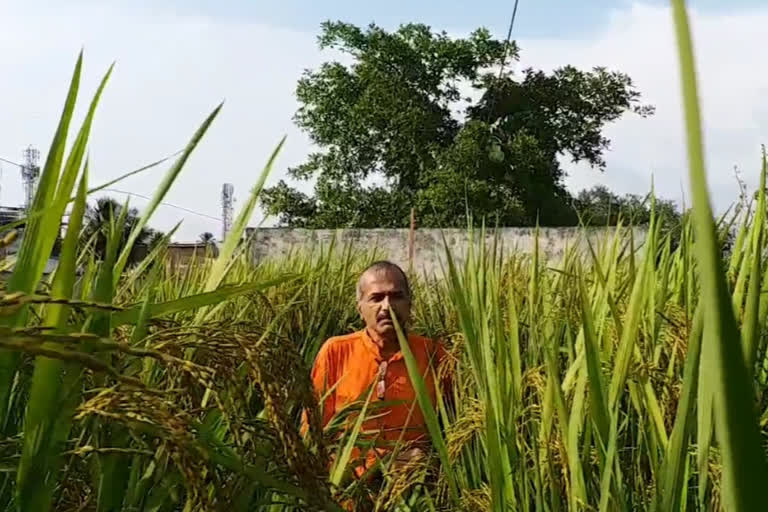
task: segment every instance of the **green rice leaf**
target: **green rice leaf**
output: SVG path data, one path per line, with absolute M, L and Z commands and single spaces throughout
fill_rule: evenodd
M 42 216 L 36 216 L 26 224 L 24 237 L 19 250 L 14 270 L 7 283 L 7 291 L 29 293 L 34 292 L 40 280 L 54 242 L 49 236 L 57 234 L 50 226 L 42 221 Z M 44 165 L 34 200 L 31 206 L 32 211 L 43 211 L 50 203 L 57 184 L 64 153 L 68 131 L 78 92 L 82 65 L 82 51 L 76 63 L 62 114 Z M 0 350 L 0 429 L 5 430 L 7 425 L 9 402 L 19 357 L 18 353 Z M 12 316 L 0 317 L 0 325 L 25 325 L 27 317 L 27 308 L 22 308 Z M 58 228 L 58 218 L 56 223 L 53 228 Z M 48 236 L 43 236 L 44 229 Z
M 69 432 L 76 401 L 80 393 L 75 393 L 74 376 L 79 373 L 75 365 L 56 359 L 40 356 L 36 358 L 25 422 L 24 446 L 17 475 L 17 501 L 20 505 L 19 511 L 40 511 L 50 509 L 54 491 L 56 487 L 61 454 Z M 52 292 L 55 297 L 71 298 L 75 279 L 75 268 L 77 246 L 85 208 L 88 168 L 86 164 L 63 243 L 58 267 L 53 281 Z M 69 307 L 64 304 L 52 304 L 47 307 L 44 323 L 54 328 L 56 332 L 65 333 Z
M 588 300 L 583 278 L 579 278 L 579 285 L 582 301 L 582 314 L 584 333 L 586 360 L 590 393 L 591 410 L 602 443 L 607 446 L 609 435 L 611 413 L 608 409 L 602 379 L 599 344 L 594 331 L 591 308 Z
M 180 173 L 192 153 L 223 106 L 222 102 L 208 116 L 192 137 L 190 141 L 174 164 L 168 171 L 160 184 L 131 232 L 115 265 L 114 279 L 116 284 L 126 265 L 134 244 L 138 237 Z
M 276 278 L 258 282 L 249 283 L 242 285 L 221 287 L 214 291 L 185 297 L 157 304 L 153 304 L 150 308 L 150 317 L 153 318 L 196 309 L 218 303 L 246 293 L 260 291 L 285 283 L 296 280 L 300 276 L 289 274 Z M 114 313 L 112 320 L 114 326 L 136 323 L 142 306 L 138 305 L 124 311 Z
M 640 270 L 635 279 L 625 320 L 619 347 L 615 363 L 615 370 L 610 384 L 608 406 L 610 410 L 615 410 L 627 379 L 630 364 L 635 351 L 635 345 L 645 304 L 647 299 L 647 277 L 650 265 L 653 260 L 653 241 L 649 240 L 641 263 Z
M 764 235 L 765 215 L 766 160 L 765 149 L 763 148 L 762 162 L 757 209 L 753 221 L 751 237 L 752 249 L 751 268 L 748 293 L 742 330 L 742 339 L 746 366 L 750 376 L 753 373 L 757 357 L 757 352 L 760 339 L 760 321 L 759 317 L 761 284 L 762 278 L 762 251 Z
M 686 485 L 685 474 L 688 457 L 688 445 L 694 423 L 695 395 L 698 388 L 702 334 L 704 322 L 702 309 L 698 308 L 694 317 L 692 331 L 690 335 L 683 379 L 683 387 L 670 440 L 667 448 L 661 473 L 660 483 L 657 493 L 658 505 L 656 510 L 660 511 L 677 510 L 681 509 L 683 493 Z
M 256 184 L 252 190 L 248 200 L 235 221 L 231 231 L 227 237 L 216 261 L 210 272 L 204 288 L 205 292 L 214 291 L 223 281 L 227 270 L 232 263 L 233 257 L 240 244 L 241 238 L 257 204 L 258 198 L 286 139 L 284 136 L 272 153 L 267 163 L 263 169 Z M 202 321 L 207 311 L 201 310 L 198 314 L 196 322 Z
M 702 285 L 701 301 L 705 319 L 703 345 L 711 347 L 711 358 L 704 360 L 707 366 L 703 368 L 714 385 L 714 416 L 722 453 L 723 475 L 722 491 L 724 504 L 730 510 L 760 510 L 768 500 L 765 484 L 768 479 L 768 469 L 754 409 L 754 395 L 742 352 L 734 341 L 740 338 L 719 256 L 719 250 L 707 188 L 695 66 L 687 13 L 683 0 L 673 0 L 673 15 L 677 35 L 688 146 L 688 153 L 693 202 L 693 214 L 696 231 L 696 255 L 699 263 Z
M 88 196 L 110 187 L 130 177 L 132 177 L 158 166 L 183 152 L 184 150 L 182 149 L 170 155 L 134 170 L 128 172 L 116 178 L 88 190 Z M 74 198 L 70 199 L 74 201 Z
M 433 444 L 439 456 L 448 486 L 451 500 L 454 504 L 458 504 L 459 493 L 458 486 L 453 473 L 446 445 L 439 427 L 438 419 L 428 394 L 426 385 L 418 364 L 395 314 L 390 314 L 396 330 L 399 342 L 410 380 L 414 390 Z
M 618 496 L 612 495 L 611 491 L 612 481 L 616 459 L 618 439 L 617 417 L 615 414 L 611 419 L 611 424 L 609 427 L 609 435 L 607 447 L 605 448 L 606 454 L 606 460 L 601 478 L 599 512 L 607 512 L 610 510 L 609 505 L 612 499 L 619 502 Z
M 366 413 L 372 397 L 375 386 L 370 386 L 368 393 L 360 411 L 357 416 L 355 423 L 352 429 L 348 434 L 348 438 L 338 458 L 334 462 L 330 477 L 330 481 L 333 486 L 337 487 L 341 484 L 343 476 L 348 469 L 350 458 L 363 424 L 366 419 Z

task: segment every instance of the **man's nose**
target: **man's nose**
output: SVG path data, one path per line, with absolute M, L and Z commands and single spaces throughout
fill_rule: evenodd
M 381 304 L 382 309 L 387 310 L 390 308 L 390 301 L 388 296 L 385 296 Z

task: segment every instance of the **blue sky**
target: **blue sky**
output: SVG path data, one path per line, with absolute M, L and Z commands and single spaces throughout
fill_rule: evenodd
M 458 36 L 486 25 L 496 37 L 504 38 L 514 1 L 394 0 L 377 2 L 358 0 L 282 0 L 275 2 L 235 0 L 67 0 L 0 0 L 0 120 L 0 157 L 20 160 L 22 149 L 32 143 L 45 154 L 54 130 L 77 51 L 85 47 L 84 71 L 78 120 L 101 75 L 113 60 L 118 62 L 96 114 L 89 150 L 93 184 L 102 183 L 180 149 L 216 103 L 226 98 L 224 108 L 167 196 L 167 201 L 217 218 L 222 183 L 234 183 L 237 205 L 242 204 L 271 151 L 284 133 L 288 138 L 269 183 L 284 177 L 287 168 L 302 163 L 313 149 L 309 140 L 291 121 L 297 107 L 294 88 L 303 70 L 315 68 L 334 56 L 319 51 L 316 42 L 320 22 L 332 18 L 365 25 L 372 20 L 387 28 L 415 20 Z M 547 71 L 568 64 L 586 70 L 598 65 L 629 73 L 646 101 L 656 106 L 656 114 L 648 120 L 629 115 L 604 128 L 611 143 L 605 173 L 562 161 L 568 175 L 566 184 L 573 192 L 602 183 L 618 193 L 647 193 L 653 184 L 661 197 L 679 200 L 687 193 L 687 174 L 674 37 L 666 0 L 520 0 L 514 36 L 522 50 L 516 70 L 529 66 Z M 699 69 L 709 180 L 716 209 L 723 211 L 739 195 L 733 167 L 752 189 L 757 184 L 760 144 L 768 142 L 768 67 L 756 65 L 754 49 L 764 47 L 768 13 L 767 0 L 689 1 Z M 221 232 L 219 221 L 163 206 L 151 221 L 154 228 L 165 230 L 184 220 L 176 240 L 194 240 L 201 231 Z M 19 205 L 23 196 L 17 168 L 0 165 L 0 205 Z M 151 196 L 165 169 L 158 170 L 120 183 L 122 190 Z M 134 195 L 131 204 L 141 209 L 145 201 Z M 251 223 L 262 220 L 257 212 Z
M 387 28 L 414 21 L 425 23 L 437 29 L 468 29 L 484 26 L 500 37 L 506 34 L 515 0 L 484 0 L 471 2 L 466 0 L 400 0 L 378 1 L 352 0 L 284 0 L 268 2 L 253 0 L 218 0 L 151 1 L 143 0 L 145 6 L 158 6 L 178 12 L 200 14 L 207 16 L 253 20 L 262 23 L 304 31 L 316 31 L 321 22 L 328 19 L 364 24 L 374 21 Z M 632 6 L 632 0 L 519 0 L 515 32 L 518 37 L 572 37 L 598 30 L 606 24 L 613 12 Z M 696 0 L 687 2 L 690 7 L 713 13 L 726 13 L 763 5 L 762 0 Z M 651 0 L 642 3 L 663 6 L 668 4 L 667 0 Z

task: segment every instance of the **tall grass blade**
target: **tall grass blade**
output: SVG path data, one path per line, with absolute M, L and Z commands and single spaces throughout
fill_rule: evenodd
M 618 501 L 618 496 L 611 494 L 612 478 L 616 461 L 618 437 L 617 414 L 611 417 L 611 424 L 609 427 L 609 436 L 607 444 L 605 448 L 606 456 L 600 487 L 600 493 L 599 512 L 608 512 L 611 500 Z
M 57 483 L 60 455 L 69 432 L 74 405 L 73 400 L 80 397 L 72 388 L 72 375 L 80 372 L 75 365 L 43 356 L 36 358 L 25 422 L 24 445 L 17 475 L 17 501 L 20 511 L 44 511 L 50 509 L 53 493 Z M 82 177 L 63 244 L 58 267 L 53 282 L 52 293 L 55 297 L 66 298 L 72 297 L 75 278 L 77 247 L 85 206 L 87 183 L 87 165 Z M 52 327 L 58 332 L 66 332 L 66 325 L 70 307 L 64 304 L 53 304 L 47 307 L 44 324 Z
M 602 381 L 602 374 L 600 364 L 600 346 L 594 331 L 592 315 L 583 278 L 579 278 L 579 285 L 582 301 L 582 314 L 584 333 L 584 344 L 586 356 L 586 366 L 589 384 L 591 409 L 599 434 L 601 443 L 607 447 L 610 431 L 610 420 L 611 414 L 607 406 L 605 393 Z
M 390 314 L 396 330 L 399 342 L 410 380 L 415 392 L 418 405 L 421 409 L 426 425 L 434 446 L 437 452 L 448 484 L 449 494 L 454 505 L 458 505 L 459 489 L 454 474 L 451 468 L 451 463 L 443 436 L 440 430 L 437 416 L 428 394 L 426 386 L 418 364 L 395 314 Z
M 742 330 L 742 338 L 746 367 L 751 376 L 754 371 L 760 338 L 760 320 L 759 316 L 762 274 L 762 251 L 764 236 L 765 215 L 766 159 L 765 150 L 763 147 L 762 162 L 757 207 L 753 221 L 751 237 L 752 248 L 751 269 L 749 280 L 746 306 Z
M 283 137 L 272 153 L 261 173 L 245 205 L 239 214 L 233 225 L 232 229 L 225 240 L 218 257 L 210 273 L 205 285 L 204 291 L 208 292 L 217 288 L 222 282 L 225 276 L 226 270 L 231 263 L 232 258 L 240 244 L 242 236 L 257 204 L 259 196 L 275 162 L 284 144 L 286 137 Z
M 125 485 L 129 477 L 127 463 L 123 460 L 126 456 L 116 453 L 102 453 L 96 455 L 96 512 L 112 512 L 121 508 L 126 490 Z M 104 303 L 111 303 L 114 297 L 115 285 L 115 263 L 129 208 L 128 199 L 125 204 L 120 208 L 117 219 L 111 214 L 106 231 L 107 242 L 104 260 L 100 264 L 96 279 L 96 285 L 93 291 L 93 300 Z M 128 441 L 127 429 L 122 425 L 109 423 L 105 420 L 97 419 L 94 443 L 97 448 L 121 446 Z M 111 336 L 111 311 L 97 311 L 90 314 L 86 322 L 86 331 L 105 338 Z M 105 375 L 94 375 L 94 382 L 97 387 L 105 387 L 109 384 Z M 100 354 L 100 358 L 107 364 L 109 354 Z
M 635 345 L 645 303 L 647 299 L 647 285 L 649 268 L 654 258 L 654 250 L 653 237 L 649 235 L 650 240 L 646 240 L 646 247 L 640 267 L 634 282 L 626 317 L 624 321 L 620 343 L 615 363 L 615 370 L 610 385 L 608 406 L 610 410 L 615 410 L 627 379 L 630 364 L 635 351 Z
M 573 364 L 579 364 L 580 368 L 576 380 L 567 435 L 567 449 L 571 479 L 570 508 L 574 510 L 582 510 L 587 504 L 587 488 L 581 454 L 579 449 L 580 445 L 579 440 L 582 433 L 584 422 L 584 412 L 586 395 L 587 373 L 583 361 L 578 361 Z
M 698 387 L 702 336 L 704 321 L 701 307 L 697 308 L 693 321 L 693 328 L 690 335 L 683 378 L 683 387 L 676 413 L 676 418 L 664 459 L 660 482 L 657 493 L 657 511 L 677 510 L 681 509 L 685 485 L 685 476 L 688 457 L 688 446 L 694 421 L 695 398 Z
M 150 309 L 150 317 L 153 318 L 196 309 L 208 306 L 251 292 L 262 291 L 271 287 L 297 280 L 297 275 L 290 274 L 280 277 L 263 281 L 236 286 L 229 286 L 221 287 L 212 292 L 203 293 L 152 305 Z M 114 313 L 112 319 L 113 326 L 118 326 L 137 322 L 141 308 L 140 304 L 128 309 Z
M 191 154 L 197 146 L 209 127 L 220 111 L 224 103 L 217 106 L 208 116 L 192 137 L 180 156 L 166 174 L 164 178 L 157 188 L 152 198 L 142 213 L 130 234 L 115 265 L 114 279 L 116 284 L 126 265 L 134 244 L 140 234 L 180 173 Z
M 7 292 L 33 293 L 38 285 L 54 242 L 42 236 L 41 232 L 47 225 L 40 216 L 36 216 L 27 223 L 14 270 L 7 283 Z M 82 65 L 82 51 L 76 63 L 60 121 L 48 152 L 31 210 L 35 212 L 45 210 L 52 201 L 61 168 L 70 123 L 78 92 Z M 18 353 L 0 349 L 0 429 L 5 430 L 7 426 L 9 402 L 19 359 Z M 0 318 L 0 325 L 13 326 L 21 326 L 26 324 L 27 308 L 23 308 L 13 315 Z
M 92 188 L 88 190 L 88 195 L 91 195 L 95 193 L 108 188 L 126 179 L 137 175 L 158 166 L 163 163 L 183 152 L 183 149 L 172 154 L 136 169 L 128 172 L 107 182 Z M 74 200 L 74 196 L 73 198 L 70 200 Z
M 768 500 L 768 493 L 764 485 L 768 478 L 768 471 L 754 408 L 754 395 L 742 353 L 734 342 L 740 338 L 719 256 L 719 250 L 707 188 L 694 58 L 686 8 L 683 0 L 673 0 L 672 4 L 678 44 L 688 146 L 688 153 L 693 202 L 693 215 L 697 238 L 696 249 L 702 285 L 701 298 L 705 321 L 703 343 L 712 347 L 712 357 L 706 370 L 714 385 L 714 415 L 723 458 L 723 476 L 722 491 L 724 505 L 731 510 L 760 510 Z
M 96 92 L 91 102 L 86 116 L 74 142 L 72 148 L 65 164 L 64 169 L 58 184 L 55 197 L 57 208 L 49 214 L 55 218 L 60 218 L 62 215 L 70 197 L 84 158 L 96 109 L 99 103 L 101 96 L 112 73 L 115 64 L 111 65 L 102 79 Z
M 353 427 L 348 434 L 348 438 L 343 448 L 339 457 L 334 462 L 330 477 L 330 481 L 333 486 L 337 487 L 341 484 L 343 476 L 348 468 L 348 464 L 364 422 L 366 418 L 366 413 L 372 397 L 375 386 L 371 386 Z

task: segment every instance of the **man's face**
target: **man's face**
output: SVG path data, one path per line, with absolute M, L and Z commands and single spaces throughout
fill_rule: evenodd
M 406 326 L 410 319 L 410 299 L 401 276 L 395 271 L 369 271 L 361 277 L 361 297 L 358 304 L 359 311 L 369 333 L 389 338 L 396 336 L 396 332 L 390 316 L 390 310 L 395 314 L 402 327 Z

